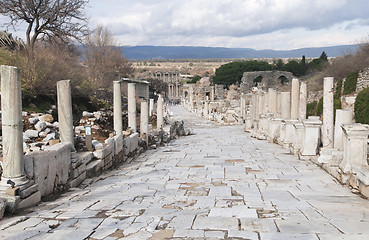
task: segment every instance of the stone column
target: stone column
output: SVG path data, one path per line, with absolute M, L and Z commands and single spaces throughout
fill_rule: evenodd
M 265 93 L 263 97 L 264 98 L 263 100 L 264 102 L 263 113 L 265 113 L 269 112 L 268 108 L 269 109 L 268 103 L 269 105 L 269 94 L 267 93 Z
M 281 118 L 281 113 L 282 109 L 281 104 L 281 92 L 278 91 L 277 94 L 277 111 L 276 116 L 277 118 Z
M 122 81 L 115 81 L 113 82 L 114 92 L 114 106 L 113 104 L 114 110 L 114 130 L 117 136 L 118 135 L 122 135 L 123 128 L 122 121 L 122 104 L 121 95 L 122 97 L 121 89 L 121 85 Z
M 299 121 L 301 122 L 306 119 L 307 107 L 307 84 L 304 82 L 302 82 L 300 86 L 300 91 L 299 108 Z
M 333 86 L 333 77 L 325 77 L 324 80 L 324 86 L 323 107 L 323 125 L 322 138 L 323 148 L 333 148 L 334 126 L 333 121 L 334 115 L 334 111 L 333 95 L 334 91 Z
M 160 130 L 163 126 L 163 98 L 161 94 L 159 94 L 159 97 L 157 103 L 157 129 Z
M 135 83 L 128 83 L 128 127 L 132 132 L 136 132 L 137 128 L 136 119 L 136 102 Z
M 343 149 L 343 133 L 342 124 L 351 124 L 353 120 L 353 114 L 352 110 L 347 110 L 337 109 L 336 112 L 335 128 L 334 137 L 334 148 L 340 151 L 344 150 Z
M 154 108 L 154 99 L 150 99 L 149 110 L 149 116 L 151 117 L 152 116 L 152 112 Z
M 275 118 L 277 114 L 277 93 L 275 89 L 271 88 L 269 88 L 268 101 L 268 111 L 274 114 L 273 115 Z
M 258 94 L 258 111 L 259 115 L 264 113 L 264 96 L 262 92 L 260 91 Z M 258 117 L 259 119 L 259 116 Z
M 353 124 L 343 124 L 342 127 L 344 134 L 344 157 L 340 167 L 344 173 L 356 173 L 365 166 L 366 168 L 368 165 L 367 159 L 368 149 L 368 143 L 369 127 L 358 123 Z
M 317 116 L 312 116 L 308 118 L 309 119 L 303 121 L 304 129 L 304 135 L 303 144 L 301 152 L 301 156 L 316 156 L 318 152 L 319 143 L 320 129 L 322 123 Z
M 213 86 L 211 86 L 210 97 L 210 101 L 212 101 L 212 103 L 215 99 L 215 87 Z
M 71 93 L 71 84 L 70 80 L 63 80 L 57 82 L 57 90 L 58 114 L 60 138 L 61 142 L 66 143 L 71 143 L 73 147 L 74 146 L 74 142 L 73 119 L 72 102 Z
M 299 81 L 297 78 L 293 78 L 292 80 L 291 93 L 291 118 L 294 119 L 298 119 L 299 117 L 299 91 L 300 93 L 299 86 Z
M 284 119 L 290 119 L 291 117 L 291 96 L 290 92 L 282 92 L 281 95 L 281 118 Z
M 256 118 L 256 113 L 257 101 L 257 97 L 256 93 L 253 92 L 252 95 L 252 99 L 250 111 L 250 115 L 252 120 Z
M 255 118 L 253 119 L 258 119 L 260 114 L 259 107 L 260 103 L 259 105 L 260 98 L 259 97 L 260 92 L 259 91 L 255 93 L 255 101 L 256 99 L 255 104 Z
M 194 92 L 193 88 L 190 88 L 190 106 L 192 112 L 194 109 Z
M 17 186 L 21 186 L 27 183 L 28 179 L 25 177 L 24 170 L 23 147 L 23 138 L 22 115 L 21 79 L 19 69 L 15 67 L 1 65 L 1 99 L 2 121 L 2 128 L 3 160 L 3 180 L 5 186 L 6 182 L 5 179 L 11 179 Z
M 204 112 L 204 117 L 205 119 L 209 119 L 209 103 L 208 98 L 206 101 L 205 99 Z
M 149 123 L 148 114 L 148 102 L 146 101 L 142 101 L 141 104 L 140 125 L 140 132 L 141 138 L 147 142 L 148 140 L 148 121 Z

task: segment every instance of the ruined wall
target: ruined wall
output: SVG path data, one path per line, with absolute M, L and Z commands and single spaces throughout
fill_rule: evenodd
M 356 88 L 356 92 L 358 92 L 368 87 L 369 87 L 369 68 L 367 68 L 359 72 L 357 82 Z

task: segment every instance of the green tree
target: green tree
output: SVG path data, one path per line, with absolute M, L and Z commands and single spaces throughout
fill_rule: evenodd
M 355 73 L 351 73 L 346 76 L 346 80 L 344 84 L 343 96 L 344 95 L 350 94 L 356 91 L 356 87 L 358 75 L 358 72 L 353 72 Z
M 369 104 L 368 106 L 369 98 L 369 88 L 367 88 L 359 92 L 359 93 L 356 99 L 355 104 L 354 110 L 355 114 L 355 121 L 359 123 L 365 124 L 369 124 Z
M 328 58 L 327 54 L 323 51 L 319 58 L 320 59 L 325 62 L 328 62 Z
M 223 84 L 227 86 L 237 83 L 240 83 L 244 72 L 261 71 L 265 71 L 272 70 L 273 66 L 268 63 L 269 62 L 252 60 L 252 61 L 233 62 L 231 63 L 225 64 L 220 67 L 216 70 L 215 75 L 212 81 L 216 84 Z

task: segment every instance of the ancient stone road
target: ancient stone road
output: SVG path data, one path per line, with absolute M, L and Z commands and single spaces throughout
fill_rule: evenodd
M 227 239 L 336 239 L 369 239 L 369 202 L 337 183 L 333 178 L 311 162 L 298 160 L 296 156 L 290 155 L 279 146 L 254 139 L 242 131 L 242 126 L 219 126 L 191 115 L 180 107 L 173 107 L 174 114 L 182 116 L 193 128 L 196 134 L 173 141 L 169 146 L 146 152 L 133 162 L 113 171 L 84 189 L 74 189 L 55 201 L 41 204 L 23 215 L 0 220 L 0 239 L 74 239 L 163 239 L 168 238 Z

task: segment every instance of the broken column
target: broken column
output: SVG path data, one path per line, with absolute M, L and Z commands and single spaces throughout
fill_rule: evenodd
M 154 107 L 154 99 L 150 99 L 149 110 L 149 115 L 151 118 L 152 114 Z
M 133 132 L 135 132 L 137 130 L 136 117 L 136 90 L 135 83 L 128 83 L 128 128 Z
M 157 103 L 157 129 L 159 130 L 163 128 L 163 107 L 164 109 L 163 103 L 164 105 L 163 100 L 163 98 L 161 94 L 159 94 L 159 97 Z
M 324 85 L 323 106 L 323 123 L 322 138 L 323 148 L 333 148 L 334 124 L 333 125 L 334 112 L 333 93 L 334 95 L 333 82 L 333 77 L 325 77 L 324 80 Z
M 281 118 L 284 119 L 290 119 L 291 117 L 291 96 L 290 92 L 282 92 L 281 95 Z
M 192 88 L 190 88 L 190 110 L 193 111 L 195 106 L 194 101 L 194 89 Z
M 115 81 L 113 82 L 114 92 L 114 105 L 113 103 L 114 111 L 114 130 L 116 135 L 122 135 L 123 128 L 122 121 L 122 100 L 121 85 L 122 81 L 118 80 L 120 81 Z
M 148 121 L 149 123 L 148 114 L 148 102 L 146 101 L 142 101 L 141 104 L 140 125 L 140 134 L 142 139 L 147 142 L 148 140 Z
M 21 85 L 20 73 L 19 69 L 15 67 L 1 65 L 1 99 L 2 121 L 2 133 L 3 155 L 3 184 L 0 185 L 6 185 L 7 179 L 11 179 L 18 186 L 25 185 L 28 181 L 24 173 L 23 144 L 22 108 Z
M 63 80 L 57 82 L 57 91 L 58 115 L 59 125 L 60 139 L 62 143 L 70 143 L 74 150 L 74 142 L 73 119 L 72 102 L 71 93 L 71 84 L 70 80 Z
M 299 81 L 297 78 L 293 78 L 292 80 L 291 93 L 291 118 L 294 119 L 298 119 L 299 117 L 299 95 L 300 91 L 299 86 Z
M 271 113 L 273 113 L 273 116 L 276 117 L 277 113 L 277 93 L 275 89 L 271 88 L 269 88 L 268 101 L 268 111 Z
M 353 114 L 352 110 L 347 110 L 337 109 L 336 112 L 335 126 L 334 139 L 334 148 L 340 151 L 343 151 L 343 133 L 342 124 L 351 124 L 353 120 Z
M 281 113 L 282 109 L 281 104 L 281 92 L 278 91 L 277 94 L 277 101 L 276 99 L 277 104 L 276 115 L 277 118 L 281 118 Z
M 209 119 L 209 100 L 207 99 L 205 100 L 204 109 L 204 117 L 205 119 Z
M 307 109 L 307 84 L 304 82 L 302 82 L 300 86 L 300 90 L 299 105 L 299 117 L 298 117 L 300 122 L 301 122 L 306 119 Z

